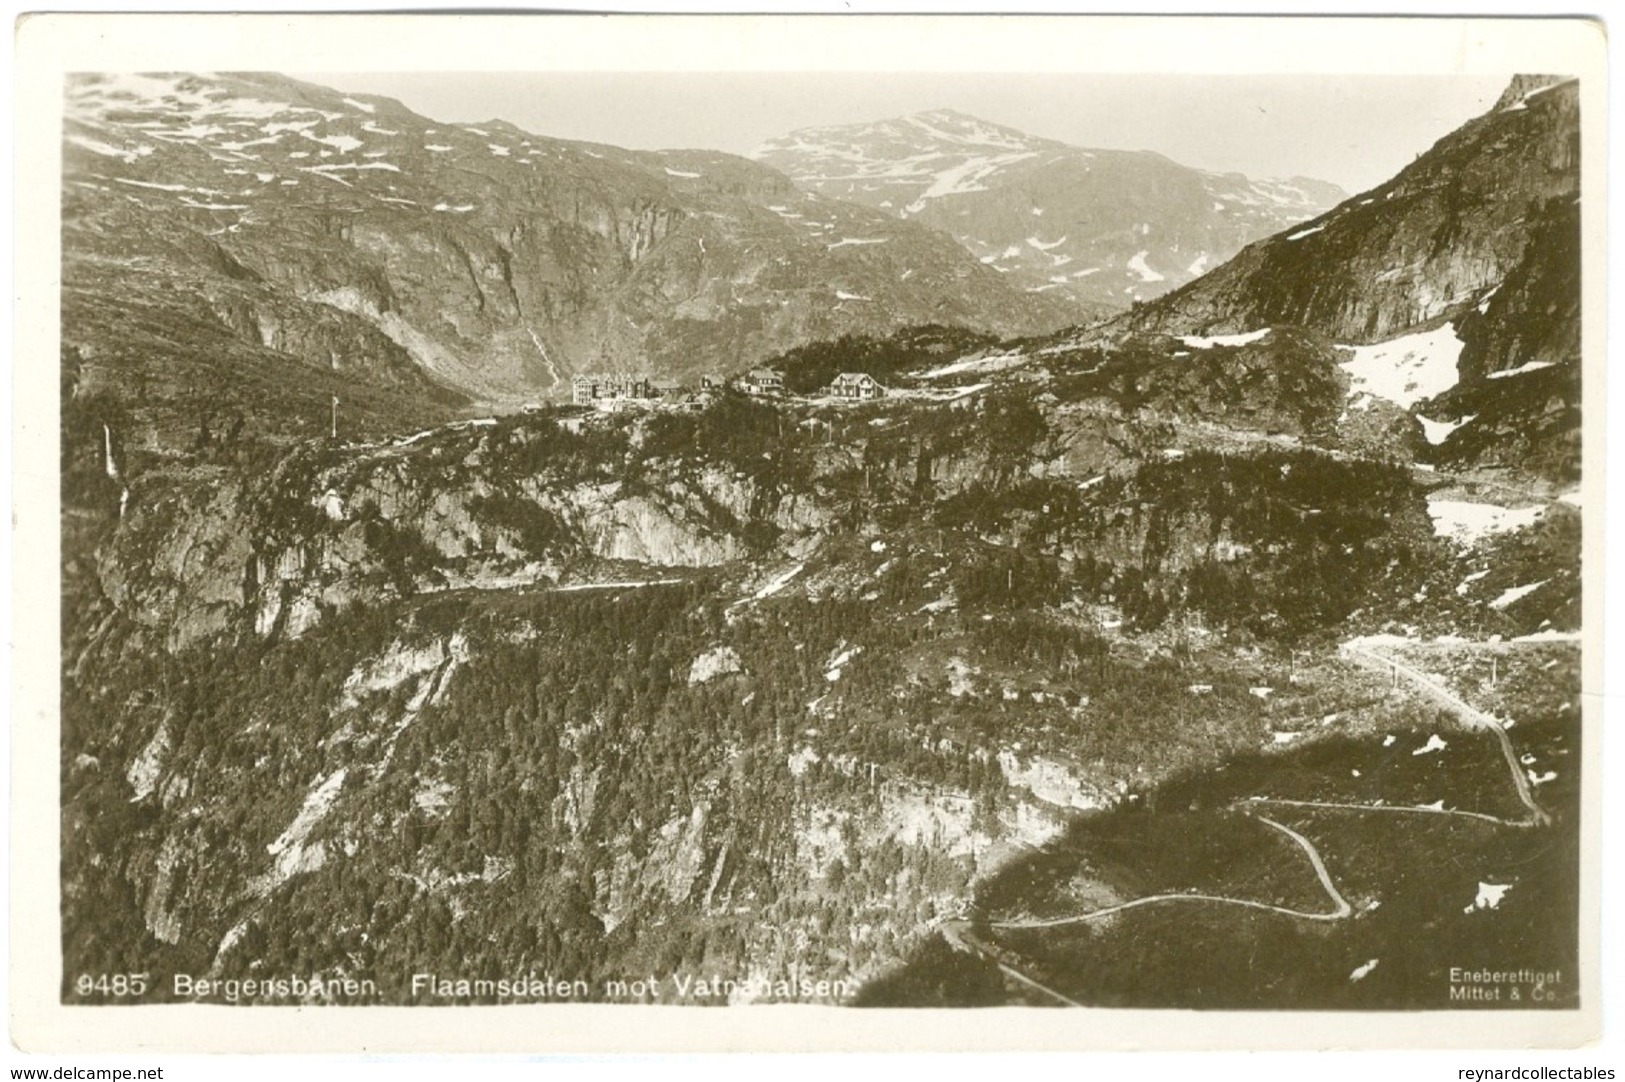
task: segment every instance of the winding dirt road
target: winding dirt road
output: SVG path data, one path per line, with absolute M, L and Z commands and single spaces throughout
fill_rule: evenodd
M 1338 891 L 1318 851 L 1312 843 L 1300 833 L 1274 820 L 1259 815 L 1254 818 L 1282 833 L 1296 843 L 1306 854 L 1323 888 L 1334 905 L 1332 912 L 1310 912 L 1253 900 L 1198 893 L 1169 893 L 1146 896 L 1084 914 L 1058 918 L 1003 921 L 989 921 L 987 927 L 1005 929 L 1024 929 L 1057 927 L 1082 923 L 1099 919 L 1130 909 L 1151 904 L 1169 902 L 1200 902 L 1232 905 L 1272 912 L 1307 920 L 1334 921 L 1345 919 L 1353 913 L 1352 907 Z
M 1341 653 L 1364 667 L 1388 671 L 1403 677 L 1416 689 L 1453 712 L 1470 728 L 1488 731 L 1497 739 L 1519 798 L 1530 814 L 1522 820 L 1502 820 L 1512 826 L 1549 826 L 1552 817 L 1534 798 L 1532 788 L 1522 769 L 1504 725 L 1494 717 L 1468 704 L 1431 677 L 1392 657 L 1375 651 L 1357 640 L 1342 646 Z
M 1135 907 L 1168 902 L 1194 902 L 1237 906 L 1277 913 L 1296 918 L 1324 922 L 1344 920 L 1353 914 L 1353 908 L 1337 889 L 1317 849 L 1306 837 L 1289 827 L 1261 815 L 1254 815 L 1256 819 L 1285 835 L 1303 850 L 1333 905 L 1332 912 L 1312 912 L 1246 899 L 1195 893 L 1163 894 L 1149 896 L 1075 916 L 1047 919 L 988 921 L 987 927 L 1002 929 L 1039 929 L 1074 925 L 1100 919 Z M 938 925 L 938 929 L 950 945 L 957 950 L 977 954 L 994 965 L 1008 977 L 1065 1005 L 1081 1007 L 1085 1005 L 1040 982 L 1006 961 L 1000 951 L 977 938 L 971 930 L 971 923 L 963 920 L 947 920 Z
M 1303 808 L 1343 810 L 1359 812 L 1443 815 L 1473 819 L 1503 826 L 1523 827 L 1531 825 L 1527 817 L 1522 819 L 1507 819 L 1486 813 L 1417 805 L 1400 805 L 1366 804 L 1350 802 L 1312 801 L 1265 797 L 1249 797 L 1245 803 L 1256 806 L 1261 805 Z
M 1503 724 L 1489 714 L 1471 706 L 1434 679 L 1408 665 L 1356 641 L 1345 644 L 1340 651 L 1357 664 L 1402 676 L 1414 687 L 1456 714 L 1471 729 L 1488 731 L 1496 737 L 1518 796 L 1529 814 L 1519 819 L 1507 819 L 1485 813 L 1423 806 L 1381 805 L 1255 797 L 1230 805 L 1290 838 L 1305 854 L 1333 908 L 1328 912 L 1313 912 L 1247 899 L 1198 893 L 1156 894 L 1077 915 L 1045 919 L 995 920 L 984 922 L 987 928 L 1012 930 L 1052 928 L 1082 924 L 1145 905 L 1175 902 L 1227 905 L 1277 913 L 1299 919 L 1321 922 L 1343 921 L 1353 915 L 1353 906 L 1340 894 L 1315 845 L 1295 830 L 1252 810 L 1261 805 L 1374 813 L 1432 814 L 1470 818 L 1505 826 L 1524 828 L 1549 825 L 1552 816 L 1537 802 Z M 937 928 L 954 949 L 979 955 L 1015 981 L 1065 1005 L 1082 1007 L 1081 1003 L 1031 977 L 1007 961 L 999 949 L 981 941 L 972 931 L 972 922 L 958 919 L 941 921 Z
M 1006 963 L 995 949 L 984 943 L 971 932 L 969 922 L 961 920 L 948 920 L 938 924 L 938 929 L 950 946 L 959 951 L 978 955 L 995 966 L 1008 977 L 1067 1006 L 1082 1007 L 1087 1006 L 1030 977 L 1017 968 Z

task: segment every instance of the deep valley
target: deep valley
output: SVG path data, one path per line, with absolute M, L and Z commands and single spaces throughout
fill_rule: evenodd
M 70 88 L 63 207 L 61 773 L 63 1001 L 105 1002 L 81 972 L 149 973 L 151 1002 L 176 998 L 174 980 L 310 976 L 375 982 L 355 1003 L 442 1003 L 413 974 L 581 981 L 598 1001 L 1427 1010 L 1578 1005 L 1581 591 L 1578 96 L 1573 80 L 1519 77 L 1499 102 L 1371 193 L 1195 172 L 1156 156 L 1082 151 L 954 113 L 785 137 L 750 160 L 707 151 L 626 151 L 489 125 L 439 125 L 400 106 L 270 75 L 82 77 Z M 1488 968 L 1543 974 L 1482 999 L 1449 974 Z M 1076 259 L 1111 270 L 1051 285 L 1038 273 Z M 1061 241 L 1000 247 L 1039 222 Z

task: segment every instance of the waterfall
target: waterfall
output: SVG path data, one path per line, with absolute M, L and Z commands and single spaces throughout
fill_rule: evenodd
M 104 442 L 104 468 L 107 478 L 115 480 L 119 480 L 119 472 L 112 453 L 110 427 L 103 422 Z

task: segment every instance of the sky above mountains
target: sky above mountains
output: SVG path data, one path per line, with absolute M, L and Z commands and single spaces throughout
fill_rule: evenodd
M 804 127 L 866 122 L 930 109 L 951 108 L 1037 135 L 1089 147 L 1157 151 L 1185 165 L 1258 177 L 1311 176 L 1357 192 L 1386 180 L 1439 138 L 1493 105 L 1509 76 L 1294 76 L 923 73 L 370 72 L 366 73 L 290 72 L 302 78 L 347 91 L 384 94 L 433 119 L 452 123 L 504 119 L 539 134 L 607 143 L 634 149 L 700 147 L 747 154 L 765 141 Z

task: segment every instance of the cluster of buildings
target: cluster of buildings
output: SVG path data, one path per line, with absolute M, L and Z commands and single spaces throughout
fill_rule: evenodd
M 627 404 L 674 400 L 683 405 L 704 404 L 700 396 L 715 393 L 721 389 L 722 381 L 716 377 L 702 375 L 698 392 L 692 391 L 676 380 L 652 377 L 646 374 L 628 374 L 616 373 L 600 374 L 576 374 L 572 380 L 572 401 L 574 405 L 610 409 Z
M 697 391 L 671 379 L 653 377 L 647 374 L 586 373 L 574 376 L 572 382 L 572 401 L 574 405 L 610 410 L 660 401 L 686 408 L 702 408 L 709 397 L 721 391 L 725 381 L 714 375 L 701 375 Z M 869 374 L 848 372 L 839 374 L 825 391 L 829 396 L 855 402 L 872 401 L 885 396 L 887 389 Z M 758 396 L 779 396 L 786 393 L 781 372 L 766 368 L 756 368 L 737 378 L 735 383 L 746 394 Z
M 855 401 L 869 401 L 884 397 L 887 389 L 868 373 L 840 373 L 825 391 L 833 397 Z M 781 374 L 771 369 L 759 368 L 750 371 L 740 379 L 740 385 L 746 393 L 760 395 L 776 395 L 784 393 L 784 386 Z

